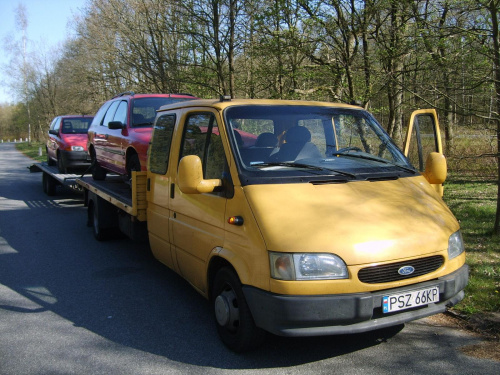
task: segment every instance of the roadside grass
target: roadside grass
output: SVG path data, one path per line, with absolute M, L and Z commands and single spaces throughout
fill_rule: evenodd
M 46 159 L 45 144 L 34 142 L 32 142 L 30 146 L 28 142 L 24 142 L 22 143 L 16 143 L 16 149 L 18 150 L 27 156 L 39 162 L 47 160 Z
M 466 250 L 466 261 L 470 268 L 469 283 L 465 291 L 465 299 L 452 309 L 467 318 L 477 315 L 500 312 L 500 236 L 492 236 L 492 231 L 495 218 L 497 194 L 497 184 L 495 180 L 475 177 L 465 177 L 461 174 L 450 174 L 445 185 L 444 199 L 460 223 Z M 30 146 L 26 143 L 15 144 L 18 150 L 37 161 L 46 161 L 45 145 L 41 143 L 34 143 Z
M 492 231 L 495 219 L 497 194 L 497 184 L 495 180 L 475 179 L 468 179 L 458 176 L 451 175 L 445 185 L 444 199 L 460 223 L 466 250 L 466 261 L 470 268 L 470 276 L 468 285 L 465 291 L 465 299 L 457 305 L 453 309 L 467 316 L 483 313 L 500 312 L 500 236 L 492 236 Z

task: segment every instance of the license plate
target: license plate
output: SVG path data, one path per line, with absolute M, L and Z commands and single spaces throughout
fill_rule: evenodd
M 405 293 L 391 295 L 383 297 L 383 313 L 388 313 L 407 309 L 420 306 L 426 305 L 432 303 L 439 302 L 439 287 L 436 286 L 431 288 L 407 292 Z

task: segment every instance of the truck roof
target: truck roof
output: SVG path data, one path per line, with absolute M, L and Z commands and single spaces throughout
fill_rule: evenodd
M 165 105 L 160 107 L 159 112 L 180 108 L 195 107 L 209 107 L 221 110 L 231 106 L 244 105 L 265 105 L 298 106 L 324 106 L 341 108 L 362 109 L 362 107 L 340 103 L 315 101 L 295 100 L 263 99 L 227 99 L 202 99 L 179 102 Z

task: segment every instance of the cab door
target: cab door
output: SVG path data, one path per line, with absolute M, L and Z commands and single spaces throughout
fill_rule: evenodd
M 441 136 L 437 114 L 435 109 L 423 109 L 414 111 L 411 115 L 404 145 L 404 154 L 417 169 L 425 175 L 425 171 L 432 167 L 427 164 L 434 160 L 440 160 L 445 163 L 442 146 Z M 434 189 L 442 196 L 443 194 L 443 183 L 431 183 Z M 434 158 L 430 160 L 429 155 L 436 152 L 439 155 L 432 155 Z
M 151 145 L 149 151 L 148 165 L 147 196 L 148 203 L 147 214 L 147 222 L 149 235 L 150 247 L 155 257 L 170 268 L 178 272 L 177 264 L 173 252 L 172 254 L 170 222 L 171 213 L 169 208 L 170 202 L 170 187 L 172 183 L 172 177 L 176 174 L 170 170 L 175 169 L 175 163 L 171 162 L 172 147 L 177 116 L 176 112 L 167 112 L 159 115 L 154 124 Z M 173 164 L 173 168 L 168 166 Z
M 202 193 L 188 194 L 182 193 L 176 180 L 172 180 L 170 189 L 171 233 L 175 255 L 180 274 L 203 294 L 207 294 L 207 264 L 211 253 L 222 247 L 224 242 L 225 210 L 227 198 L 228 184 L 210 193 Z M 227 180 L 229 175 L 224 148 L 219 126 L 220 122 L 217 111 L 206 109 L 191 109 L 181 118 L 182 140 L 180 146 L 180 152 L 176 165 L 172 170 L 176 172 L 178 163 L 184 156 L 197 155 L 202 162 L 204 179 L 216 179 Z

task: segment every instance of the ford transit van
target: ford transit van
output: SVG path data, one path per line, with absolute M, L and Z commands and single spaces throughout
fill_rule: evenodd
M 436 112 L 432 110 L 420 110 L 413 114 L 402 152 L 369 112 L 357 106 L 319 102 L 267 100 L 238 100 L 222 98 L 218 100 L 190 100 L 161 107 L 155 121 L 148 162 L 147 223 L 151 248 L 155 257 L 186 279 L 197 291 L 210 300 L 218 333 L 225 344 L 234 351 L 245 351 L 261 343 L 267 332 L 284 336 L 313 336 L 363 332 L 397 325 L 444 311 L 461 300 L 468 280 L 468 272 L 459 224 L 442 199 L 446 170 Z

